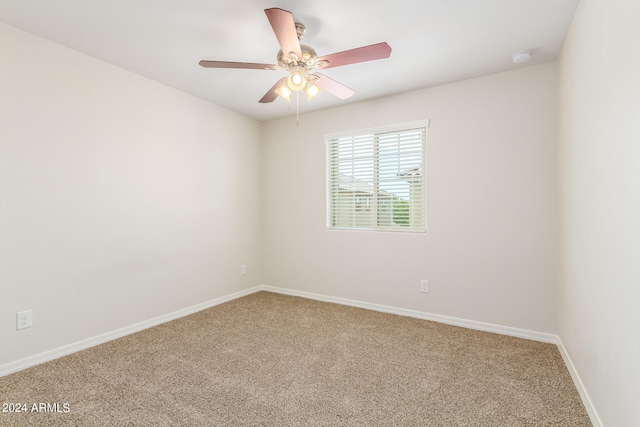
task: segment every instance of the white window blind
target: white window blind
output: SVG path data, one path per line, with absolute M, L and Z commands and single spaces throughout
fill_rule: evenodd
M 328 173 L 327 192 L 327 227 L 334 228 L 421 232 L 426 231 L 426 175 L 426 130 L 429 121 L 427 121 L 352 133 L 326 136 Z

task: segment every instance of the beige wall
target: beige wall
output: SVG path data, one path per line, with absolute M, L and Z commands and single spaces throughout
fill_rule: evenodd
M 105 333 L 260 284 L 261 268 L 259 175 L 260 171 L 260 123 L 105 63 L 15 29 L 1 25 L 1 63 L 0 256 L 0 365 Z M 32 309 L 34 327 L 16 332 L 16 311 Z M 240 276 L 240 264 L 248 264 L 248 275 Z
M 558 334 L 603 424 L 609 426 L 637 426 L 640 419 L 638 401 L 640 394 L 640 215 L 640 28 L 640 2 L 633 0 L 582 0 L 562 51 L 559 69 L 560 95 L 560 175 L 562 208 L 561 283 L 559 290 Z
M 263 174 L 265 283 L 274 286 L 548 333 L 556 333 L 557 221 L 557 167 L 556 160 L 557 70 L 554 62 L 493 75 L 300 116 L 300 127 L 290 118 L 268 122 L 263 127 Z M 431 119 L 427 137 L 427 233 L 423 234 L 327 230 L 325 226 L 326 186 L 324 134 L 413 121 Z M 430 293 L 421 295 L 418 290 L 420 279 L 429 279 Z

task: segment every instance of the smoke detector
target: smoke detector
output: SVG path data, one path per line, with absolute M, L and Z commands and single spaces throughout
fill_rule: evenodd
M 524 50 L 516 53 L 512 55 L 512 59 L 514 63 L 522 63 L 530 60 L 533 54 L 532 50 Z

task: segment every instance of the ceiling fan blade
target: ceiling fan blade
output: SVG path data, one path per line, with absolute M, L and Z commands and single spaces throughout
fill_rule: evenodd
M 312 75 L 318 78 L 315 81 L 316 85 L 321 89 L 331 93 L 341 99 L 346 99 L 352 96 L 355 92 L 351 89 L 345 86 L 326 76 L 319 73 L 316 73 Z
M 278 8 L 273 8 L 264 10 L 283 52 L 286 56 L 292 52 L 296 55 L 298 59 L 302 58 L 300 46 L 292 14 L 288 11 Z
M 327 61 L 328 65 L 321 67 L 323 69 L 363 62 L 388 58 L 391 53 L 391 47 L 385 42 L 375 44 L 336 53 L 317 58 L 315 62 Z
M 276 83 L 259 101 L 261 103 L 268 103 L 272 102 L 276 99 L 278 95 L 276 91 L 285 81 L 288 77 L 284 77 L 279 80 Z
M 251 63 L 241 62 L 215 61 L 206 60 L 202 60 L 198 63 L 203 67 L 208 68 L 223 68 L 246 69 L 258 69 L 275 70 L 279 69 L 279 66 L 272 64 Z

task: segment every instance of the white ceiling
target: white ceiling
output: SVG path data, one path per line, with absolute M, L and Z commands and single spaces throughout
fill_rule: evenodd
M 102 60 L 262 121 L 295 114 L 294 96 L 290 108 L 286 101 L 279 99 L 270 104 L 258 104 L 259 100 L 285 72 L 261 70 L 207 69 L 197 65 L 200 59 L 268 63 L 275 63 L 279 46 L 264 12 L 266 8 L 279 7 L 292 12 L 295 20 L 304 24 L 308 30 L 302 42 L 314 48 L 319 56 L 385 41 L 392 47 L 391 58 L 329 69 L 324 74 L 355 90 L 356 94 L 348 100 L 340 100 L 327 93 L 322 93 L 309 102 L 304 95 L 298 99 L 301 113 L 441 84 L 549 61 L 558 56 L 579 0 L 269 0 L 0 0 L 0 17 L 4 23 L 30 32 Z M 524 49 L 534 49 L 533 59 L 525 64 L 513 64 L 511 54 Z

